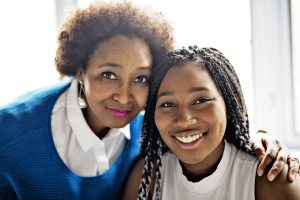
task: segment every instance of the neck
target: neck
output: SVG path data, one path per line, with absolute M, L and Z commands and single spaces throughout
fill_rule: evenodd
M 188 164 L 180 162 L 181 165 L 183 170 L 183 174 L 186 176 L 189 181 L 194 182 L 198 182 L 204 178 L 210 175 L 216 170 L 219 163 L 222 157 L 224 150 L 225 144 L 223 140 L 218 146 L 212 153 L 199 163 L 195 164 Z
M 101 139 L 104 138 L 110 129 L 109 127 L 102 125 L 102 124 L 95 115 L 94 117 L 93 114 L 90 110 L 89 112 L 89 107 L 85 108 L 87 109 L 82 110 L 84 117 L 87 123 L 91 129 L 95 134 L 97 137 Z

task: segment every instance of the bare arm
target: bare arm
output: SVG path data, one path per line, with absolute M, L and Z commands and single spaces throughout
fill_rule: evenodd
M 266 175 L 262 176 L 263 177 L 256 176 L 255 195 L 257 200 L 280 200 L 284 199 L 293 200 L 299 200 L 300 198 L 300 179 L 298 178 L 293 182 L 292 183 L 287 180 L 288 168 L 286 164 L 283 169 L 282 173 L 279 174 L 278 178 L 271 182 L 267 180 Z
M 138 195 L 139 187 L 142 176 L 144 164 L 144 159 L 142 158 L 140 158 L 136 163 L 131 172 L 127 180 L 123 193 L 123 200 L 136 200 Z

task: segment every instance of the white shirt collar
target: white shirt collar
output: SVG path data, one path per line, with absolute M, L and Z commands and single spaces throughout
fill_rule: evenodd
M 101 146 L 105 146 L 102 140 L 98 138 L 90 128 L 87 123 L 79 106 L 77 102 L 78 90 L 78 81 L 75 79 L 72 83 L 68 92 L 67 97 L 67 114 L 70 124 L 75 136 L 83 151 L 86 152 L 90 149 L 97 143 Z M 111 138 L 120 134 L 124 134 L 124 136 L 128 139 L 130 139 L 130 129 L 129 124 L 122 128 L 114 128 L 110 129 L 108 133 L 103 139 L 104 140 Z

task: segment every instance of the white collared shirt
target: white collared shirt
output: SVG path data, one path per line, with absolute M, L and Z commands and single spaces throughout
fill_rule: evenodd
M 52 135 L 56 149 L 60 157 L 67 166 L 76 174 L 80 176 L 96 176 L 105 173 L 122 152 L 125 145 L 126 139 L 130 139 L 130 134 L 129 125 L 118 129 L 110 129 L 106 136 L 102 140 L 98 138 L 90 128 L 87 123 L 77 102 L 77 90 L 78 84 L 77 80 L 73 80 L 71 85 L 58 99 L 52 111 L 51 123 Z

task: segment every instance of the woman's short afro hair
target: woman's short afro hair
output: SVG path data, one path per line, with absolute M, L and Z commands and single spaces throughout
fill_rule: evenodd
M 58 47 L 55 60 L 56 66 L 57 69 L 62 76 L 75 76 L 79 68 L 83 68 L 85 70 L 88 59 L 97 45 L 102 42 L 116 35 L 124 35 L 130 37 L 137 37 L 142 39 L 149 45 L 153 59 L 153 67 L 155 67 L 164 54 L 173 48 L 173 30 L 170 24 L 160 12 L 155 12 L 149 9 L 137 7 L 130 2 L 124 1 L 120 2 L 98 2 L 91 5 L 88 8 L 75 10 L 63 25 L 58 37 Z

